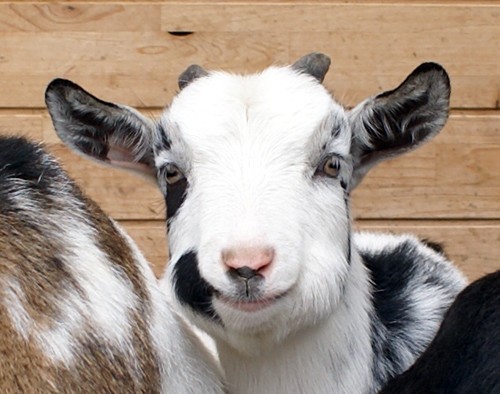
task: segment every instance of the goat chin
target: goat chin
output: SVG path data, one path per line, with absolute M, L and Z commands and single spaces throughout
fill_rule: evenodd
M 0 393 L 33 392 L 61 393 L 70 391 L 99 392 L 224 393 L 223 385 L 217 365 L 186 324 L 175 314 L 159 288 L 148 264 L 134 243 L 117 224 L 105 215 L 94 202 L 87 198 L 52 158 L 39 146 L 20 138 L 0 137 L 0 331 Z

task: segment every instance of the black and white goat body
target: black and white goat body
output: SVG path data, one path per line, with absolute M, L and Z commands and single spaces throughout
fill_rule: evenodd
M 52 157 L 39 146 L 19 137 L 0 137 L 0 393 L 197 393 L 224 393 L 216 365 L 187 326 L 167 303 L 148 264 L 131 239 L 89 199 L 83 194 Z
M 321 84 L 331 60 L 319 53 L 305 56 L 291 66 L 269 68 L 255 75 L 238 75 L 222 72 L 207 72 L 199 66 L 191 66 L 178 78 L 181 90 L 156 124 L 129 107 L 101 101 L 70 81 L 57 79 L 47 87 L 46 102 L 59 137 L 76 151 L 107 164 L 142 172 L 156 180 L 166 199 L 171 260 L 163 279 L 164 289 L 187 317 L 213 337 L 231 391 L 238 393 L 374 393 L 390 378 L 406 370 L 431 341 L 449 305 L 465 284 L 464 278 L 442 254 L 413 236 L 357 233 L 351 230 L 350 193 L 372 166 L 380 161 L 404 153 L 438 134 L 448 117 L 450 88 L 447 74 L 441 66 L 429 62 L 418 67 L 398 88 L 368 99 L 349 111 L 338 104 Z
M 500 393 L 500 270 L 477 280 L 465 288 L 457 297 L 447 312 L 440 328 L 430 345 L 409 370 L 391 380 L 379 394 L 443 394 L 447 393 L 460 394 L 469 394 L 482 393 L 487 394 Z

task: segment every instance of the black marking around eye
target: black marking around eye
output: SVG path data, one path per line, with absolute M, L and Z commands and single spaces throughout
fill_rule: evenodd
M 186 178 L 184 178 L 173 184 L 167 184 L 166 198 L 167 216 L 167 220 L 171 221 L 173 217 L 174 217 L 185 200 L 187 194 L 188 184 Z
M 197 252 L 191 251 L 185 254 L 175 263 L 173 271 L 174 288 L 178 299 L 183 304 L 189 306 L 192 310 L 205 316 L 217 322 L 222 323 L 220 318 L 213 308 L 212 300 L 214 292 L 213 288 L 206 280 L 202 278 L 198 266 Z
M 348 191 L 344 188 L 344 200 L 347 219 L 348 226 L 347 233 L 347 261 L 348 265 L 351 265 L 352 248 L 351 245 L 351 235 L 352 231 L 350 215 L 349 202 L 349 195 Z

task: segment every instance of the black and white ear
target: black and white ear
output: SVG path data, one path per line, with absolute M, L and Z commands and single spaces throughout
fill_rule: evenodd
M 368 99 L 358 105 L 348 113 L 353 135 L 351 147 L 354 168 L 351 189 L 356 187 L 369 170 L 379 162 L 402 154 L 416 148 L 439 133 L 445 124 L 449 115 L 450 82 L 447 74 L 443 67 L 435 63 L 424 63 L 415 69 L 399 87 Z
M 45 93 L 45 101 L 57 134 L 63 142 L 77 152 L 93 159 L 110 165 L 137 172 L 148 177 L 155 177 L 152 141 L 155 126 L 152 121 L 144 117 L 132 108 L 103 101 L 90 94 L 79 86 L 70 81 L 62 79 L 55 79 L 48 86 Z
M 312 76 L 320 82 L 323 82 L 325 76 L 330 66 L 331 62 L 329 57 L 321 53 L 314 52 L 309 54 L 302 57 L 294 63 L 291 67 L 295 70 Z

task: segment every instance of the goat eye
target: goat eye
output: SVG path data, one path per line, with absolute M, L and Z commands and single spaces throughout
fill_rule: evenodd
M 339 159 L 333 156 L 331 156 L 324 160 L 324 161 L 322 165 L 321 164 L 320 172 L 329 177 L 335 178 L 339 175 L 340 169 L 340 163 Z
M 165 171 L 166 177 L 166 182 L 171 185 L 176 183 L 182 179 L 184 178 L 184 176 L 180 170 L 174 165 L 170 164 L 169 163 L 166 167 Z

